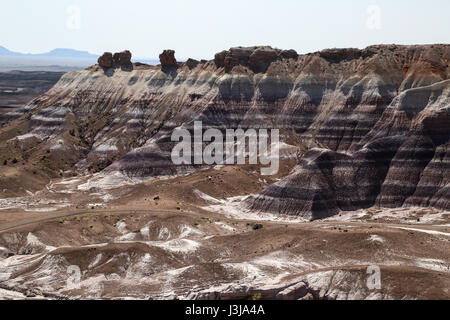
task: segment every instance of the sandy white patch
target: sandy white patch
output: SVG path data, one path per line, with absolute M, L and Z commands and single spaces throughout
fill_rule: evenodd
M 91 269 L 98 265 L 98 264 L 101 260 L 103 256 L 101 253 L 97 255 L 93 261 L 89 264 L 88 269 Z
M 127 233 L 123 235 L 116 239 L 116 240 L 120 242 L 127 241 L 132 241 L 136 239 L 138 235 L 137 233 Z
M 408 231 L 413 231 L 425 233 L 433 235 L 439 235 L 443 236 L 450 237 L 450 233 L 442 232 L 433 230 L 421 229 L 416 228 L 400 227 L 395 227 L 393 228 L 400 229 Z
M 22 293 L 13 291 L 7 290 L 0 288 L 0 300 L 21 300 L 25 299 L 25 297 Z
M 93 188 L 98 188 L 106 190 L 114 189 L 123 186 L 136 184 L 137 182 L 120 172 L 115 172 L 105 175 L 101 173 L 95 175 L 85 183 L 78 186 L 78 190 L 87 191 Z
M 147 226 L 143 227 L 140 231 L 140 232 L 143 237 L 148 239 L 150 236 L 150 230 L 149 226 Z
M 192 235 L 196 235 L 201 236 L 203 235 L 203 232 L 195 228 L 191 227 L 187 225 L 183 225 L 179 227 L 180 231 L 180 238 L 186 238 Z
M 236 230 L 236 229 L 230 226 L 225 223 L 221 222 L 216 222 L 215 224 L 228 231 L 235 232 Z
M 42 136 L 40 135 L 29 133 L 26 134 L 18 136 L 11 140 L 18 139 L 20 141 L 21 141 L 33 138 L 42 139 Z
M 162 227 L 159 232 L 158 237 L 159 240 L 166 240 L 171 238 L 171 234 L 167 228 L 166 227 Z
M 20 209 L 24 210 L 28 212 L 48 212 L 53 211 L 70 206 L 71 204 L 64 200 L 59 201 L 53 200 L 43 199 L 35 194 L 34 195 L 25 197 L 10 198 L 0 199 L 0 210 L 16 209 Z
M 163 249 L 168 251 L 180 253 L 187 253 L 196 251 L 200 246 L 201 245 L 197 242 L 192 240 L 186 239 L 176 239 L 165 242 L 147 242 L 148 245 L 155 246 Z
M 277 272 L 282 271 L 295 271 L 299 272 L 301 271 L 308 270 L 314 267 L 316 268 L 320 267 L 320 265 L 306 261 L 304 259 L 302 256 L 296 255 L 286 252 L 281 251 L 277 251 L 264 256 L 262 256 L 252 260 L 252 263 L 261 267 L 272 268 L 277 270 Z
M 377 235 L 370 235 L 368 239 L 369 242 L 373 242 L 384 243 L 385 241 L 385 239 Z
M 48 246 L 43 243 L 33 234 L 32 233 L 28 233 L 27 238 L 27 245 L 36 247 L 43 248 L 47 251 L 51 251 L 56 249 L 56 248 L 52 246 Z
M 120 233 L 125 234 L 129 232 L 127 229 L 127 226 L 125 222 L 123 221 L 119 221 L 116 225 L 116 227 Z
M 436 259 L 416 259 L 415 261 L 415 265 L 421 268 L 438 271 L 441 272 L 446 272 L 450 273 L 450 262 Z
M 270 213 L 256 212 L 251 211 L 245 208 L 243 202 L 250 197 L 255 195 L 247 195 L 245 196 L 240 196 L 232 197 L 222 201 L 218 204 L 202 207 L 202 209 L 222 214 L 227 217 L 239 220 L 269 221 L 277 222 L 290 223 L 308 222 L 309 221 L 300 217 L 295 217 L 283 215 L 275 215 Z
M 204 193 L 197 189 L 196 190 L 195 188 L 194 193 L 202 199 L 208 202 L 219 204 L 224 203 L 224 201 L 219 200 L 215 198 Z
M 106 153 L 109 152 L 114 152 L 118 151 L 118 150 L 117 146 L 109 144 L 102 144 L 96 147 L 95 147 L 93 151 L 96 152 Z

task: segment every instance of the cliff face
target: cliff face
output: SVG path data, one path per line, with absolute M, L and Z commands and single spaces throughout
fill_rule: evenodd
M 352 210 L 377 205 L 389 207 L 408 206 L 431 206 L 450 210 L 450 153 L 449 142 L 450 114 L 449 45 L 407 46 L 386 45 L 357 49 L 330 50 L 299 56 L 292 50 L 282 51 L 266 47 L 236 48 L 216 54 L 215 60 L 190 63 L 172 63 L 171 68 L 136 64 L 128 68 L 103 68 L 95 66 L 83 71 L 66 74 L 54 88 L 34 101 L 20 113 L 8 116 L 8 123 L 0 131 L 3 148 L 33 140 L 33 147 L 26 158 L 37 162 L 43 151 L 48 149 L 47 158 L 53 159 L 55 152 L 60 160 L 47 165 L 56 170 L 102 170 L 105 175 L 119 172 L 128 176 L 141 178 L 185 172 L 196 168 L 175 167 L 170 160 L 170 136 L 174 128 L 182 126 L 191 130 L 195 120 L 202 120 L 204 127 L 227 128 L 250 128 L 269 127 L 281 129 L 282 140 L 306 151 L 290 175 L 247 201 L 247 206 L 253 210 L 302 216 L 314 219 L 336 214 L 340 210 Z M 17 134 L 17 127 L 26 128 L 25 133 Z

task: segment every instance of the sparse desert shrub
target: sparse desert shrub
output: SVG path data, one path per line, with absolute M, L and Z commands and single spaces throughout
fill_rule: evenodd
M 261 293 L 255 293 L 257 294 L 253 294 L 250 300 L 256 301 L 261 300 L 262 296 Z
M 263 225 L 261 224 L 256 224 L 253 226 L 253 230 L 256 230 L 254 231 L 258 230 L 263 229 Z

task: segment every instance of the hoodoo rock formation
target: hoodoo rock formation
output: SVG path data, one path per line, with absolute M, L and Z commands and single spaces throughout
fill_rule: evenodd
M 115 53 L 113 57 L 114 59 L 114 63 L 119 66 L 125 66 L 130 64 L 131 62 L 132 55 L 130 51 L 126 50 L 118 53 Z
M 175 51 L 173 50 L 164 50 L 159 56 L 159 57 L 161 63 L 162 69 L 170 69 L 177 68 L 178 65 L 175 56 Z
M 105 52 L 102 56 L 100 56 L 98 60 L 98 64 L 103 68 L 108 69 L 106 68 L 118 67 L 129 66 L 131 65 L 131 61 L 132 55 L 130 51 L 126 50 L 121 52 L 115 53 L 113 54 L 109 52 Z
M 98 62 L 99 65 L 104 68 L 110 68 L 114 66 L 114 61 L 113 54 L 110 52 L 106 52 L 101 56 L 99 57 Z
M 300 216 L 310 219 L 327 217 L 343 211 L 379 206 L 385 207 L 422 206 L 450 210 L 450 45 L 403 46 L 393 45 L 378 45 L 362 49 L 332 49 L 300 56 L 293 50 L 281 50 L 268 47 L 233 48 L 216 54 L 213 61 L 199 63 L 193 60 L 178 66 L 174 50 L 165 50 L 160 57 L 162 67 L 134 65 L 133 72 L 116 71 L 113 76 L 108 76 L 97 66 L 78 72 L 67 73 L 53 88 L 16 114 L 15 118 L 0 133 L 3 150 L 23 150 L 28 140 L 36 149 L 27 149 L 26 159 L 48 163 L 48 169 L 57 172 L 74 169 L 130 178 L 143 178 L 192 172 L 198 167 L 176 166 L 171 162 L 170 154 L 174 143 L 169 140 L 173 131 L 178 126 L 192 131 L 194 121 L 202 120 L 204 128 L 280 128 L 282 144 L 298 148 L 298 163 L 289 174 L 254 197 L 248 198 L 245 204 L 250 210 Z M 120 55 L 118 60 L 107 52 L 99 60 L 100 67 L 109 68 L 116 62 L 130 61 L 128 53 Z M 44 162 L 39 159 L 55 157 L 53 150 L 57 150 L 58 162 Z M 163 72 L 177 67 L 177 73 Z

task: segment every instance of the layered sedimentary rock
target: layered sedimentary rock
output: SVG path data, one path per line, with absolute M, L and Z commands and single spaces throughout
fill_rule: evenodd
M 260 196 L 248 199 L 247 204 L 252 209 L 302 216 L 311 219 L 323 218 L 339 212 L 371 207 L 376 204 L 381 207 L 430 206 L 445 209 L 449 209 L 450 189 L 449 153 L 450 123 L 448 116 L 450 109 L 450 80 L 445 80 L 429 86 L 409 89 L 398 95 L 386 109 L 372 130 L 359 139 L 352 136 L 351 144 L 342 139 L 337 146 L 332 139 L 327 144 L 342 152 L 325 149 L 313 149 L 301 160 L 290 176 L 263 191 Z M 322 128 L 323 133 L 329 128 Z M 334 121 L 335 126 L 340 122 Z
M 281 50 L 268 47 L 234 48 L 218 53 L 213 61 L 177 63 L 173 51 L 165 51 L 161 56 L 161 67 L 134 65 L 132 69 L 117 69 L 112 75 L 97 66 L 65 75 L 53 89 L 33 102 L 31 110 L 17 121 L 28 125 L 27 138 L 33 136 L 47 146 L 58 139 L 79 158 L 74 164 L 80 170 L 103 170 L 104 174 L 120 173 L 126 176 L 140 178 L 188 172 L 197 167 L 175 166 L 169 157 L 174 144 L 169 138 L 176 127 L 192 130 L 194 121 L 202 120 L 205 128 L 281 128 L 283 142 L 294 144 L 306 152 L 290 175 L 245 203 L 252 210 L 303 216 L 312 219 L 329 216 L 344 210 L 353 210 L 377 205 L 391 207 L 416 205 L 450 209 L 449 97 L 450 91 L 449 73 L 450 45 L 409 46 L 381 45 L 363 49 L 332 49 L 301 56 L 292 50 Z M 13 140 L 12 131 L 3 131 L 2 136 Z

